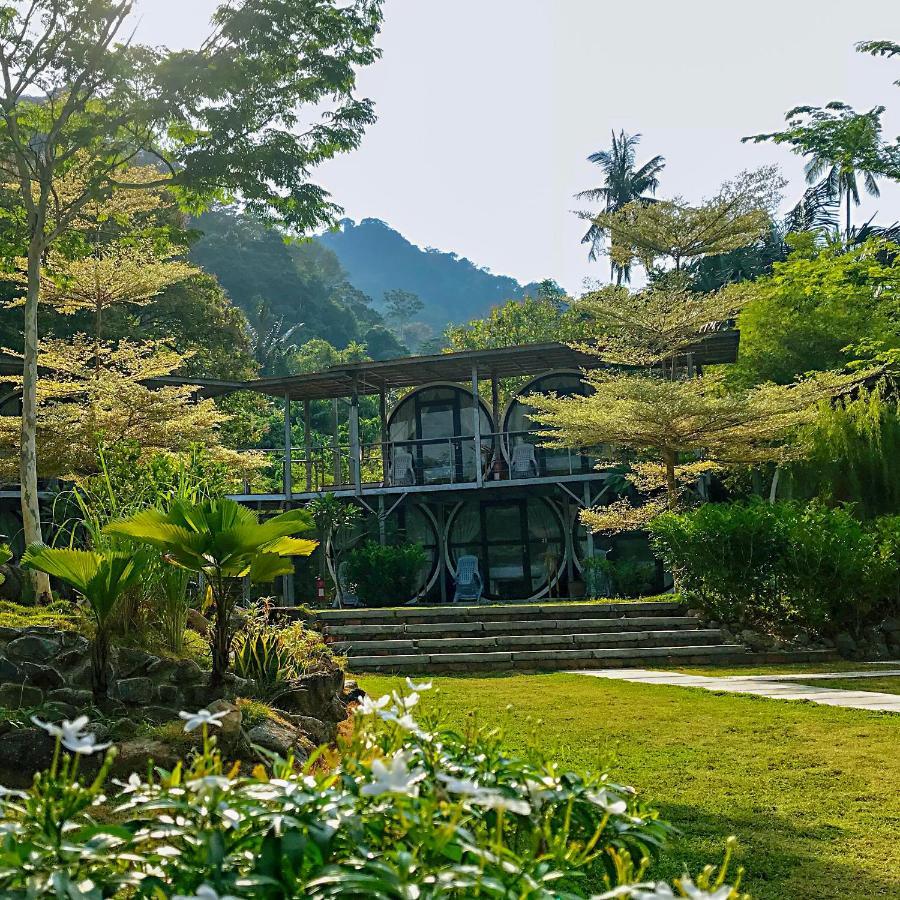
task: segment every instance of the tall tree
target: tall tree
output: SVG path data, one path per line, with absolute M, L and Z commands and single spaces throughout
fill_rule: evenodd
M 385 308 L 385 314 L 388 319 L 396 323 L 397 335 L 401 343 L 407 344 L 407 333 L 413 320 L 424 308 L 424 304 L 417 294 L 403 290 L 395 289 L 385 292 L 384 296 Z
M 547 428 L 547 443 L 562 447 L 605 447 L 633 457 L 631 479 L 640 492 L 651 494 L 649 501 L 636 508 L 626 500 L 582 514 L 582 521 L 592 530 L 631 530 L 641 527 L 665 508 L 673 509 L 681 502 L 683 487 L 699 475 L 725 465 L 781 461 L 798 453 L 793 439 L 799 427 L 814 420 L 819 402 L 853 388 L 862 376 L 844 376 L 831 373 L 786 386 L 769 384 L 739 392 L 726 391 L 723 376 L 707 374 L 697 378 L 686 378 L 674 366 L 676 356 L 702 337 L 713 320 L 732 317 L 749 299 L 748 286 L 736 285 L 712 295 L 695 294 L 688 299 L 678 290 L 648 290 L 636 297 L 621 289 L 609 289 L 603 303 L 595 303 L 597 341 L 593 351 L 605 362 L 639 367 L 635 370 L 596 369 L 585 376 L 593 392 L 586 396 L 531 395 L 529 402 L 537 409 L 533 417 Z M 672 360 L 673 366 L 663 365 L 661 372 L 643 368 Z
M 886 107 L 877 106 L 866 112 L 857 112 L 846 104 L 835 101 L 822 108 L 809 106 L 796 107 L 786 114 L 787 127 L 784 131 L 746 136 L 743 141 L 761 142 L 766 141 L 789 145 L 795 153 L 807 157 L 805 172 L 808 184 L 822 185 L 831 196 L 845 204 L 845 236 L 849 241 L 852 226 L 851 205 L 861 205 L 860 180 L 866 192 L 875 197 L 881 196 L 877 180 L 881 176 L 900 179 L 900 146 L 887 144 L 882 139 L 881 117 Z
M 775 167 L 765 167 L 753 172 L 744 172 L 734 180 L 724 183 L 715 196 L 696 206 L 691 206 L 680 198 L 652 203 L 631 202 L 615 212 L 601 213 L 594 220 L 598 227 L 616 236 L 609 251 L 611 257 L 619 266 L 626 266 L 638 259 L 651 275 L 663 274 L 666 265 L 672 265 L 677 274 L 686 266 L 702 258 L 728 252 L 751 244 L 758 240 L 770 226 L 772 210 L 780 199 L 780 191 L 784 183 Z
M 3 219 L 7 255 L 26 255 L 28 280 L 25 305 L 20 468 L 24 530 L 29 544 L 41 540 L 36 451 L 38 357 L 38 303 L 41 291 L 41 262 L 50 249 L 63 242 L 72 221 L 88 203 L 133 185 L 123 180 L 123 168 L 143 153 L 161 169 L 158 180 L 141 187 L 172 186 L 185 205 L 197 208 L 218 198 L 237 197 L 260 216 L 302 230 L 330 222 L 337 210 L 322 189 L 309 182 L 310 170 L 324 160 L 358 145 L 364 128 L 373 118 L 372 103 L 355 97 L 356 71 L 379 56 L 373 44 L 381 22 L 380 0 L 359 0 L 351 5 L 321 0 L 239 0 L 222 4 L 213 16 L 213 31 L 198 49 L 173 52 L 119 40 L 132 8 L 132 0 L 33 0 L 27 3 L 0 3 L 0 172 L 13 181 L 21 208 Z M 311 110 L 318 106 L 322 119 L 311 127 L 297 128 Z M 39 596 L 49 594 L 49 581 L 42 575 L 35 584 Z M 80 187 L 67 194 L 57 190 L 62 177 Z
M 603 185 L 576 194 L 577 199 L 603 203 L 604 212 L 614 212 L 633 202 L 650 203 L 659 183 L 659 176 L 665 166 L 665 158 L 658 154 L 636 169 L 636 151 L 641 138 L 641 134 L 627 135 L 622 129 L 617 137 L 614 130 L 610 149 L 597 151 L 588 157 L 588 161 L 601 167 L 604 177 Z M 597 259 L 607 231 L 595 222 L 596 213 L 583 212 L 578 215 L 592 222 L 581 241 L 590 245 L 589 258 L 593 261 Z M 630 280 L 630 266 L 618 264 L 615 259 L 611 259 L 611 275 L 618 284 Z

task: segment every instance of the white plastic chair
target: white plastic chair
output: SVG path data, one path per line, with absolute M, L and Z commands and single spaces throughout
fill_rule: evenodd
M 395 485 L 416 485 L 416 477 L 413 462 L 413 456 L 411 452 L 402 448 L 394 448 L 393 455 L 393 462 L 391 474 L 391 482 Z
M 531 475 L 538 476 L 539 472 L 535 454 L 535 450 L 534 445 L 526 442 L 520 442 L 513 449 L 511 464 L 511 478 L 525 478 Z
M 480 574 L 478 558 L 474 556 L 461 556 L 457 562 L 455 592 L 453 603 L 463 600 L 481 601 L 484 585 Z

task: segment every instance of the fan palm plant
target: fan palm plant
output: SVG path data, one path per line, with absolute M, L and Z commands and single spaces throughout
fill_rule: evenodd
M 605 212 L 615 212 L 631 202 L 651 202 L 659 182 L 659 176 L 665 166 L 664 156 L 657 155 L 636 169 L 636 150 L 641 138 L 641 134 L 627 135 L 623 130 L 617 135 L 613 130 L 611 149 L 593 152 L 587 160 L 600 166 L 604 174 L 604 182 L 601 186 L 577 193 L 575 198 L 592 202 L 602 202 Z M 592 222 L 581 242 L 590 245 L 589 257 L 592 261 L 597 259 L 606 233 L 594 220 L 597 213 L 579 212 L 578 216 Z M 618 283 L 630 279 L 629 267 L 611 263 L 611 273 Z
M 308 556 L 315 548 L 318 542 L 293 537 L 296 533 L 310 530 L 313 526 L 311 515 L 304 510 L 292 510 L 261 522 L 257 513 L 229 499 L 215 499 L 192 503 L 177 500 L 167 511 L 148 508 L 126 519 L 110 523 L 104 530 L 109 534 L 133 539 L 147 544 L 162 552 L 170 563 L 204 575 L 211 587 L 215 616 L 212 638 L 212 686 L 220 686 L 229 665 L 233 636 L 230 620 L 238 595 L 239 581 L 245 577 L 254 583 L 270 582 L 279 576 L 293 574 L 292 556 Z
M 95 633 L 91 644 L 92 687 L 95 698 L 101 699 L 108 694 L 108 671 L 110 626 L 115 609 L 123 595 L 136 585 L 144 572 L 148 559 L 145 553 L 100 552 L 62 548 L 51 548 L 41 544 L 34 544 L 29 547 L 22 558 L 22 566 L 59 578 L 70 585 L 86 599 L 95 621 Z

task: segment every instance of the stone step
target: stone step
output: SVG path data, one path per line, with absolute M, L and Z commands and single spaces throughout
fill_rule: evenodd
M 739 644 L 702 645 L 657 646 L 655 647 L 581 648 L 558 650 L 517 650 L 469 652 L 436 652 L 407 654 L 355 656 L 348 661 L 350 670 L 357 673 L 366 671 L 428 673 L 523 669 L 562 670 L 573 668 L 604 668 L 613 666 L 664 665 L 668 662 L 684 665 L 703 665 L 721 662 L 738 663 L 755 662 L 759 654 L 750 654 Z
M 520 651 L 567 650 L 578 647 L 588 650 L 623 647 L 646 647 L 696 645 L 714 645 L 722 642 L 723 638 L 719 629 L 694 629 L 688 630 L 636 630 L 602 633 L 562 633 L 509 635 L 505 634 L 471 637 L 453 637 L 375 640 L 355 642 L 331 642 L 332 649 L 349 657 L 352 663 L 359 657 L 480 651 Z
M 432 623 L 411 623 L 348 625 L 327 624 L 324 629 L 330 637 L 353 642 L 371 642 L 385 640 L 434 636 L 463 638 L 484 635 L 499 635 L 571 633 L 604 633 L 628 630 L 661 630 L 694 629 L 698 627 L 698 619 L 688 616 L 626 616 L 621 618 L 545 619 L 502 621 L 483 621 Z
M 621 603 L 540 603 L 463 606 L 451 604 L 439 606 L 409 606 L 381 609 L 316 610 L 312 614 L 305 608 L 281 608 L 278 613 L 293 618 L 304 618 L 320 626 L 367 625 L 465 623 L 470 622 L 579 619 L 592 618 L 620 618 L 630 616 L 664 616 L 683 615 L 684 607 L 678 602 L 645 601 Z

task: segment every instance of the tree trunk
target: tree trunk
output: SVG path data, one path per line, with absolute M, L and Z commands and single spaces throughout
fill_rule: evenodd
M 28 248 L 28 278 L 24 318 L 24 346 L 21 429 L 19 472 L 20 476 L 21 506 L 26 544 L 43 543 L 38 492 L 36 434 L 37 426 L 38 337 L 38 313 L 41 284 L 41 266 L 43 250 L 43 223 L 39 222 L 34 225 L 34 232 Z M 51 600 L 49 577 L 46 573 L 30 570 L 36 601 L 41 604 Z
M 769 495 L 769 503 L 772 504 L 776 503 L 777 494 L 781 471 L 780 466 L 776 466 L 771 483 Z
M 668 509 L 673 510 L 677 507 L 678 497 L 677 483 L 675 473 L 676 455 L 674 451 L 668 450 L 663 452 L 663 458 L 666 470 L 666 480 L 668 500 Z
M 230 623 L 230 617 L 232 609 L 230 580 L 218 575 L 211 584 L 213 588 L 215 609 L 216 614 L 213 628 L 211 687 L 218 688 L 224 683 L 224 677 L 229 668 L 232 637 Z
M 109 688 L 108 681 L 109 637 L 106 624 L 98 626 L 91 645 L 92 689 L 95 700 L 101 700 L 107 697 Z
M 851 197 L 849 189 L 846 194 L 846 240 L 848 244 L 850 240 L 851 220 Z

